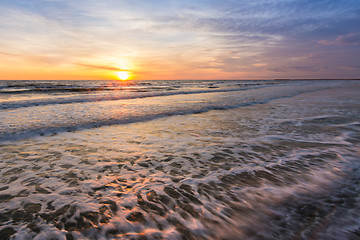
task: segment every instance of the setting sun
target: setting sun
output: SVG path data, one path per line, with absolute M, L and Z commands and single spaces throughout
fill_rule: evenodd
M 123 71 L 119 72 L 116 73 L 116 74 L 120 80 L 124 81 L 129 79 L 130 75 L 129 72 Z

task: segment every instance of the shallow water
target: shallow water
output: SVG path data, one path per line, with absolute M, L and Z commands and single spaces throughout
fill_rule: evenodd
M 359 156 L 360 128 L 359 113 L 360 109 L 359 82 L 316 82 L 276 83 L 233 90 L 239 83 L 217 87 L 215 92 L 200 92 L 208 83 L 199 87 L 189 84 L 192 93 L 124 99 L 34 105 L 3 109 L 0 150 L 0 236 L 22 239 L 132 239 L 342 239 L 358 239 L 360 235 L 360 167 Z

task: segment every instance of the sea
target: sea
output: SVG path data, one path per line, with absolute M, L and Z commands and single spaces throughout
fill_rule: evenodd
M 360 80 L 296 80 L 132 81 L 34 81 L 0 81 L 0 239 L 172 239 L 322 239 L 327 240 L 360 239 Z

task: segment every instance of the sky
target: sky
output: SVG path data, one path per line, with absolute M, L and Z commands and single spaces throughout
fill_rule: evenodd
M 0 0 L 0 80 L 54 79 L 116 79 L 127 74 L 132 79 L 261 79 L 294 78 L 360 78 L 360 0 L 153 0 L 10 0 Z

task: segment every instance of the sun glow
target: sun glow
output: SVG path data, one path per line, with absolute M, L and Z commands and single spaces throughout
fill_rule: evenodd
M 130 76 L 129 72 L 125 71 L 119 71 L 121 72 L 117 72 L 116 74 L 119 79 L 123 81 L 125 81 L 129 79 L 130 77 Z

